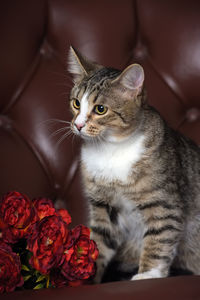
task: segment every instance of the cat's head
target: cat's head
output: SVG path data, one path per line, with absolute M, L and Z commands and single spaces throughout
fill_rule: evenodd
M 122 72 L 112 68 L 106 68 L 90 61 L 81 55 L 71 47 L 69 54 L 69 72 L 73 75 L 74 83 L 70 96 L 70 103 L 73 116 L 71 124 L 72 131 L 86 140 L 102 140 L 112 142 L 119 142 L 129 137 L 134 131 L 137 125 L 140 111 L 143 102 L 142 91 L 144 79 L 144 72 L 142 67 L 137 64 L 133 64 L 128 67 Z

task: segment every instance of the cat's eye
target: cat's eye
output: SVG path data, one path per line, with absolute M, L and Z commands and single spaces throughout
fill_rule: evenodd
M 99 115 L 102 115 L 106 113 L 108 109 L 106 106 L 102 105 L 96 105 L 94 108 L 94 112 Z
M 80 109 L 80 103 L 78 99 L 74 99 L 73 102 L 73 107 L 76 109 Z

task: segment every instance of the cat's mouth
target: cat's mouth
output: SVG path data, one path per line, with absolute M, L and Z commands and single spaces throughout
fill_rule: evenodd
M 72 124 L 71 127 L 73 133 L 77 136 L 78 136 L 84 140 L 88 140 L 87 141 L 91 140 L 95 138 L 96 137 L 92 135 L 88 133 L 87 132 L 85 126 L 81 128 L 76 128 L 78 127 L 74 125 L 76 124 Z
M 98 130 L 94 127 L 91 126 L 87 126 L 87 124 L 83 127 L 79 129 L 77 128 L 75 124 L 71 124 L 71 128 L 73 133 L 77 136 L 86 141 L 99 142 L 108 142 L 108 136 L 110 135 L 110 131 L 108 129 Z
M 72 130 L 75 135 L 80 137 L 82 139 L 89 142 L 89 141 L 96 142 L 116 143 L 120 143 L 128 139 L 131 136 L 124 136 L 116 134 L 114 134 L 113 129 L 109 128 L 111 129 L 107 128 L 108 129 L 100 131 L 96 132 L 95 130 L 88 130 L 86 126 L 81 128 L 82 129 L 76 129 L 78 128 L 74 125 L 72 125 Z

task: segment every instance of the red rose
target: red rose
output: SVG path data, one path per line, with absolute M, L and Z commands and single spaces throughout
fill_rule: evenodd
M 9 292 L 14 291 L 16 287 L 19 287 L 23 285 L 23 279 L 21 275 L 21 265 L 19 256 L 15 253 L 13 253 L 11 247 L 6 244 L 2 242 L 0 242 L 0 293 L 3 293 L 4 291 Z
M 33 199 L 33 204 L 36 210 L 37 215 L 40 220 L 47 216 L 50 216 L 55 214 L 55 209 L 53 203 L 50 199 L 44 198 Z
M 53 203 L 50 199 L 44 198 L 38 198 L 33 200 L 33 204 L 35 208 L 37 215 L 40 220 L 47 216 L 56 215 L 61 216 L 63 220 L 67 225 L 71 223 L 71 217 L 66 209 L 60 209 L 56 210 Z
M 70 231 L 69 236 L 68 234 L 68 239 L 65 245 L 65 249 L 64 253 L 65 259 L 62 266 L 61 271 L 64 276 L 70 281 L 75 281 L 85 279 L 87 279 L 95 274 L 96 268 L 95 261 L 98 256 L 98 250 L 96 244 L 93 240 L 90 240 L 90 231 L 86 226 L 80 225 Z
M 57 214 L 61 216 L 64 222 L 68 225 L 71 223 L 71 217 L 66 209 L 59 209 L 58 211 L 57 209 Z
M 0 205 L 0 218 L 1 220 L 0 225 L 0 229 L 2 233 L 4 240 L 10 243 L 16 242 L 20 238 L 24 237 L 28 227 L 31 223 L 35 221 L 35 210 L 30 199 L 27 196 L 15 191 L 14 192 L 10 192 L 4 196 L 1 200 Z
M 67 225 L 60 216 L 53 215 L 53 216 L 46 217 L 36 223 L 34 227 L 33 234 L 28 238 L 27 243 L 27 249 L 33 253 L 33 255 L 30 260 L 30 264 L 39 271 L 44 274 L 48 274 L 51 268 L 55 268 L 59 266 L 63 258 L 63 254 L 64 250 L 63 246 L 66 241 L 68 233 Z

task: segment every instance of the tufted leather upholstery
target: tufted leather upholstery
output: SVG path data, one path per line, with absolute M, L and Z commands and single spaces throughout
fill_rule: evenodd
M 152 0 L 108 0 L 95 1 L 91 0 L 77 1 L 63 0 L 1 0 L 0 5 L 0 71 L 0 195 L 14 189 L 25 193 L 31 197 L 45 196 L 58 201 L 61 206 L 66 206 L 73 218 L 73 225 L 87 222 L 87 211 L 81 191 L 78 165 L 79 141 L 75 140 L 70 136 L 60 143 L 63 132 L 55 131 L 67 125 L 51 119 L 69 120 L 71 118 L 68 107 L 68 96 L 71 85 L 71 80 L 66 68 L 67 54 L 70 43 L 86 56 L 102 64 L 118 68 L 123 68 L 129 64 L 135 62 L 141 63 L 145 70 L 146 78 L 145 82 L 149 98 L 149 103 L 157 108 L 170 125 L 200 144 L 200 2 L 195 0 L 170 0 L 166 1 Z M 168 279 L 164 279 L 161 286 L 165 286 Z M 181 294 L 180 299 L 190 299 Z M 130 282 L 127 289 L 134 289 Z M 186 281 L 182 280 L 183 283 L 192 281 L 191 277 Z M 148 295 L 148 290 L 141 295 Z M 93 295 L 96 295 L 93 287 Z M 136 289 L 138 285 L 134 282 Z

